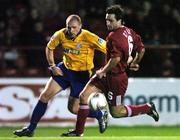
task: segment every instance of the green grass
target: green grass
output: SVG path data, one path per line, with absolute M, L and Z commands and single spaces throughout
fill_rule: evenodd
M 34 137 L 30 138 L 24 137 L 18 138 L 20 137 L 16 137 L 11 133 L 15 130 L 20 128 L 6 127 L 0 127 L 0 140 L 49 140 L 80 140 L 78 139 L 85 140 L 180 140 L 180 126 L 175 126 L 169 127 L 165 126 L 161 127 L 141 126 L 133 127 L 115 127 L 111 126 L 113 127 L 108 127 L 107 131 L 103 134 L 100 134 L 97 127 L 87 127 L 85 132 L 84 137 L 80 138 L 78 137 L 74 138 L 74 137 L 67 138 L 63 137 L 60 137 L 60 134 L 67 131 L 70 128 L 52 127 L 42 127 L 37 129 L 35 134 Z

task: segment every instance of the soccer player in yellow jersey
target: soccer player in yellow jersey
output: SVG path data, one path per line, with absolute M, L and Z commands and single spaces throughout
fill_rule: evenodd
M 52 74 L 51 78 L 50 78 L 41 94 L 38 102 L 33 111 L 29 125 L 19 130 L 14 131 L 14 134 L 18 136 L 33 136 L 34 132 L 39 121 L 44 114 L 46 110 L 48 102 L 51 99 L 58 93 L 62 90 L 66 89 L 66 88 L 70 87 L 70 95 L 68 101 L 68 110 L 76 115 L 79 107 L 79 95 L 82 90 L 85 86 L 89 79 L 91 75 L 91 69 L 94 68 L 93 60 L 94 56 L 94 50 L 98 50 L 106 54 L 106 42 L 102 39 L 96 35 L 82 28 L 81 18 L 77 15 L 70 15 L 66 20 L 66 27 L 56 32 L 51 38 L 47 45 L 46 50 L 46 57 L 49 64 L 49 69 L 51 70 Z M 54 51 L 57 46 L 63 47 L 63 61 L 58 64 L 55 64 L 53 55 Z M 102 126 L 103 116 L 103 112 L 99 111 L 100 112 L 91 111 L 89 117 L 95 117 L 98 121 L 101 128 Z

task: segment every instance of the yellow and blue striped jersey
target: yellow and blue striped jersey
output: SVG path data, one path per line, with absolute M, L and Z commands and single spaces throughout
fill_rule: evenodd
M 47 45 L 49 49 L 55 49 L 59 44 L 63 49 L 63 62 L 67 69 L 73 70 L 76 71 L 83 71 L 90 70 L 95 67 L 94 66 L 93 62 L 94 54 L 95 49 L 100 51 L 104 53 L 106 53 L 106 43 L 103 39 L 92 33 L 91 32 L 84 29 L 82 29 L 80 34 L 73 40 L 67 38 L 65 34 L 66 29 L 64 28 L 54 33 Z

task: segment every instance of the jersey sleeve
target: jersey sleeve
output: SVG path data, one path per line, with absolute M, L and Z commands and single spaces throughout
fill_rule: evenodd
M 144 45 L 141 39 L 140 35 L 139 35 L 134 32 L 134 47 L 135 45 L 134 49 L 136 52 L 140 52 L 144 47 Z
M 60 32 L 58 31 L 54 33 L 47 45 L 48 48 L 51 49 L 55 49 L 60 43 L 60 37 L 61 39 L 60 34 Z
M 92 33 L 89 33 L 89 35 L 87 37 L 90 42 L 91 42 L 92 46 L 93 47 L 97 50 L 102 51 L 100 52 L 106 53 L 106 41 L 103 39 Z

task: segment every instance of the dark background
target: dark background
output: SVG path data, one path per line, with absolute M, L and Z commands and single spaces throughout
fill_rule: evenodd
M 46 77 L 50 75 L 49 73 L 44 51 L 47 43 L 54 32 L 64 27 L 65 27 L 65 20 L 69 14 L 77 14 L 81 16 L 83 23 L 83 28 L 87 29 L 95 33 L 105 39 L 107 32 L 105 24 L 105 11 L 106 7 L 112 4 L 121 4 L 125 11 L 125 25 L 134 29 L 137 33 L 141 35 L 143 41 L 146 47 L 146 53 L 142 62 L 140 71 L 136 72 L 129 72 L 129 77 L 180 77 L 180 4 L 180 0 L 159 0 L 153 1 L 147 0 L 141 1 L 143 0 L 0 0 L 0 77 Z M 95 66 L 99 67 L 102 60 L 101 54 L 96 53 L 95 58 Z M 61 54 L 58 50 L 55 56 L 57 62 L 61 60 Z

